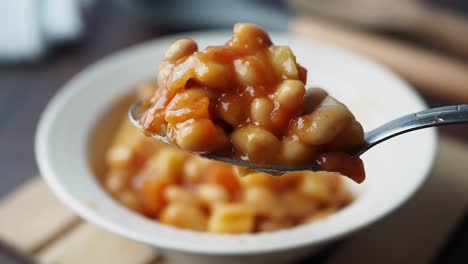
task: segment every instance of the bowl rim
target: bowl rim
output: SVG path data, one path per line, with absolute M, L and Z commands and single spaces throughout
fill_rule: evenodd
M 56 116 L 67 100 L 71 99 L 79 88 L 78 81 L 97 69 L 111 65 L 114 60 L 131 55 L 134 51 L 150 48 L 154 43 L 167 42 L 187 35 L 200 36 L 225 35 L 227 31 L 198 31 L 166 36 L 142 43 L 106 56 L 102 59 L 92 64 L 76 75 L 59 90 L 50 101 L 40 118 L 35 137 L 35 154 L 39 169 L 44 179 L 61 201 L 71 208 L 86 220 L 108 230 L 128 238 L 165 249 L 198 254 L 223 255 L 246 255 L 266 253 L 274 251 L 282 251 L 329 242 L 352 233 L 365 227 L 388 215 L 414 195 L 427 178 L 436 156 L 437 134 L 435 130 L 431 130 L 429 146 L 430 156 L 429 164 L 424 173 L 407 193 L 403 195 L 385 210 L 372 215 L 367 220 L 342 231 L 334 233 L 327 237 L 298 242 L 290 241 L 286 244 L 259 247 L 239 250 L 235 248 L 213 249 L 201 246 L 192 246 L 182 243 L 176 244 L 164 243 L 164 238 L 157 243 L 141 234 L 109 222 L 85 205 L 85 201 L 79 201 L 69 193 L 65 187 L 59 182 L 53 166 L 48 158 L 47 147 L 47 137 L 53 125 Z M 423 106 L 427 107 L 423 100 L 411 86 L 385 67 L 368 59 L 345 50 L 300 37 L 284 34 L 280 35 L 323 46 L 351 56 L 372 65 L 392 78 L 399 80 L 416 102 Z M 291 229 L 286 229 L 279 232 L 272 232 L 271 235 L 282 233 L 286 233 Z M 279 33 L 272 33 L 273 38 Z M 178 230 L 183 233 L 188 230 Z M 105 193 L 104 189 L 100 190 Z M 251 236 L 259 236 L 255 234 Z

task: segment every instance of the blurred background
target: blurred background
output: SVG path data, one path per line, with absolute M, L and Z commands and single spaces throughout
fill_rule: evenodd
M 79 71 L 108 54 L 126 47 L 165 35 L 194 30 L 232 28 L 232 24 L 239 21 L 256 23 L 270 30 L 286 31 L 305 36 L 353 50 L 387 65 L 416 87 L 431 107 L 460 103 L 468 103 L 468 2 L 464 0 L 327 0 L 229 0 L 219 1 L 201 0 L 195 1 L 184 0 L 1 0 L 0 5 L 0 167 L 2 171 L 0 178 L 0 198 L 26 180 L 38 174 L 33 152 L 34 132 L 40 115 L 48 101 L 63 84 Z M 456 234 L 445 247 L 436 263 L 446 263 L 455 260 L 460 263 L 468 263 L 468 254 L 464 250 L 468 245 L 468 216 L 458 228 Z M 468 125 L 442 128 L 440 133 L 468 142 Z M 0 250 L 0 264 L 8 255 Z

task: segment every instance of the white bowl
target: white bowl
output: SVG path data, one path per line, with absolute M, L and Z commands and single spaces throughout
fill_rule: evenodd
M 420 186 L 428 174 L 435 154 L 436 134 L 434 130 L 428 129 L 410 133 L 381 144 L 363 155 L 367 174 L 366 182 L 357 187 L 359 195 L 354 203 L 324 220 L 276 232 L 248 235 L 219 235 L 183 230 L 160 224 L 130 211 L 121 206 L 105 193 L 96 180 L 89 162 L 89 141 L 97 121 L 109 108 L 118 97 L 129 92 L 137 83 L 155 77 L 157 67 L 168 44 L 179 36 L 169 36 L 121 51 L 102 60 L 84 70 L 64 86 L 50 102 L 40 120 L 36 136 L 36 157 L 42 175 L 60 199 L 87 220 L 122 236 L 160 248 L 172 257 L 187 260 L 204 262 L 221 260 L 236 262 L 282 261 L 303 256 L 326 244 L 370 224 L 383 217 L 406 201 Z M 426 105 L 410 86 L 385 68 L 353 54 L 332 47 L 282 34 L 273 34 L 272 39 L 276 44 L 291 46 L 301 64 L 309 69 L 309 85 L 324 87 L 333 95 L 347 104 L 367 131 L 399 116 L 424 109 Z M 199 42 L 200 47 L 223 43 L 229 38 L 230 32 L 199 32 L 184 34 Z M 100 159 L 96 155 L 91 155 L 92 162 Z M 93 146 L 100 140 L 92 140 Z

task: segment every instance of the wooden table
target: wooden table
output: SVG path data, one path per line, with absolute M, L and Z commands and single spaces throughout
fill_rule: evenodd
M 145 25 L 135 17 L 108 1 L 97 1 L 98 3 L 92 11 L 86 14 L 87 32 L 81 43 L 72 46 L 60 47 L 51 52 L 46 59 L 37 64 L 10 66 L 0 66 L 0 166 L 3 172 L 0 178 L 0 196 L 3 196 L 27 179 L 36 175 L 38 170 L 34 158 L 34 133 L 40 115 L 49 100 L 61 85 L 83 68 L 106 55 L 118 50 L 143 41 L 174 32 Z M 468 245 L 468 217 L 465 217 L 465 221 L 460 227 L 458 235 L 448 244 L 437 262 L 443 263 L 457 259 L 464 263 L 468 263 L 468 254 L 461 250 Z M 458 138 L 468 142 L 468 126 L 458 126 L 440 129 L 442 134 Z M 451 102 L 436 98 L 424 96 L 431 107 L 450 104 Z M 3 259 L 16 263 L 5 255 L 0 247 L 0 263 L 10 263 Z

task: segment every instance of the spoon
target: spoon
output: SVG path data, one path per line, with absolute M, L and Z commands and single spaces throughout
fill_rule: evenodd
M 394 137 L 408 132 L 425 128 L 432 127 L 456 124 L 468 123 L 468 103 L 461 105 L 456 105 L 434 108 L 429 109 L 403 116 L 387 123 L 373 130 L 366 132 L 364 136 L 364 144 L 351 152 L 354 156 L 360 156 L 371 148 L 380 143 Z M 245 161 L 222 156 L 218 156 L 210 154 L 198 154 L 202 157 L 223 162 L 229 163 L 234 165 L 248 168 L 252 170 L 264 172 L 276 176 L 295 171 L 318 171 L 323 170 L 320 164 L 316 163 L 302 166 L 288 167 L 272 165 L 263 165 L 255 164 Z M 141 102 L 136 102 L 130 109 L 128 113 L 131 121 L 135 126 L 141 129 L 141 126 L 138 121 L 137 116 L 144 110 L 141 106 Z M 165 143 L 172 144 L 165 137 L 158 135 L 152 135 L 152 137 Z

